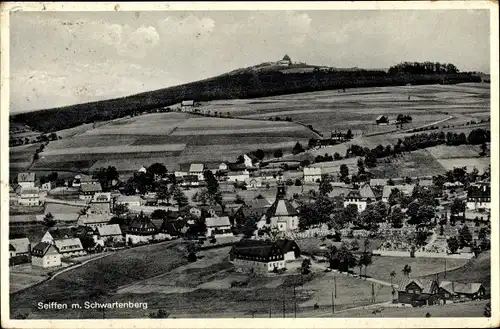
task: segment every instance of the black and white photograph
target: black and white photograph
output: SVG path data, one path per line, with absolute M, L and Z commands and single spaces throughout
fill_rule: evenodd
M 241 319 L 240 325 L 268 325 L 303 319 L 304 327 L 328 318 L 327 326 L 358 320 L 365 327 L 400 318 L 413 318 L 426 327 L 445 317 L 441 325 L 466 326 L 474 321 L 482 328 L 499 325 L 498 263 L 498 38 L 498 3 L 478 1 L 468 5 L 458 1 L 435 2 L 416 1 L 393 3 L 285 3 L 208 3 L 108 4 L 2 3 L 2 268 L 2 327 L 33 327 L 31 320 L 67 320 L 65 327 L 76 326 L 71 320 L 135 320 L 136 328 L 166 319 Z

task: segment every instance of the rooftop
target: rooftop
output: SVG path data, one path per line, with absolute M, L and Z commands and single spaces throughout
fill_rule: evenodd
M 204 168 L 204 165 L 202 164 L 191 164 L 190 167 L 189 171 L 192 172 L 203 172 Z
M 27 182 L 35 182 L 35 173 L 30 172 L 28 173 L 19 173 L 17 177 L 18 179 L 18 183 Z
M 231 225 L 228 217 L 226 216 L 222 216 L 224 217 L 212 217 L 206 218 L 206 226 L 209 227 L 214 227 L 229 226 Z

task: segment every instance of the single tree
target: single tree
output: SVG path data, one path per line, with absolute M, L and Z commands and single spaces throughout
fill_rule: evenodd
M 306 275 L 308 275 L 310 273 L 311 261 L 309 258 L 305 258 L 302 262 L 301 267 L 301 274 Z
M 118 216 L 120 216 L 124 214 L 128 213 L 129 209 L 127 204 L 116 204 L 113 209 L 113 213 L 117 215 Z
M 393 287 L 393 281 L 396 275 L 396 273 L 393 269 L 393 271 L 391 271 L 390 275 L 390 279 L 391 287 Z
M 404 276 L 409 277 L 412 271 L 411 266 L 410 266 L 406 264 L 403 268 L 402 271 Z
M 44 218 L 43 222 L 45 226 L 49 228 L 54 226 L 56 223 L 55 219 L 54 221 L 54 217 L 49 211 L 44 217 Z
M 283 151 L 280 149 L 276 149 L 278 150 L 275 150 L 274 154 L 273 154 L 275 158 L 278 158 L 283 157 Z
M 452 237 L 447 240 L 447 242 L 448 248 L 451 254 L 452 252 L 452 254 L 456 253 L 459 247 L 459 242 L 457 238 L 456 237 Z

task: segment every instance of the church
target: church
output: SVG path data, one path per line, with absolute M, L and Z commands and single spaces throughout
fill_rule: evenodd
M 292 205 L 286 198 L 286 188 L 284 184 L 280 183 L 277 188 L 277 194 L 276 199 L 272 205 L 270 206 L 265 215 L 266 224 L 272 228 L 276 228 L 280 231 L 292 231 L 298 229 L 299 221 L 299 215 L 296 209 Z

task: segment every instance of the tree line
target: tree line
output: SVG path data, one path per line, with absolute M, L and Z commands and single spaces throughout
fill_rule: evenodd
M 455 74 L 460 73 L 458 69 L 454 64 L 450 63 L 444 63 L 425 61 L 427 62 L 404 62 L 390 67 L 388 71 L 389 74 L 397 74 L 401 73 L 412 74 Z

